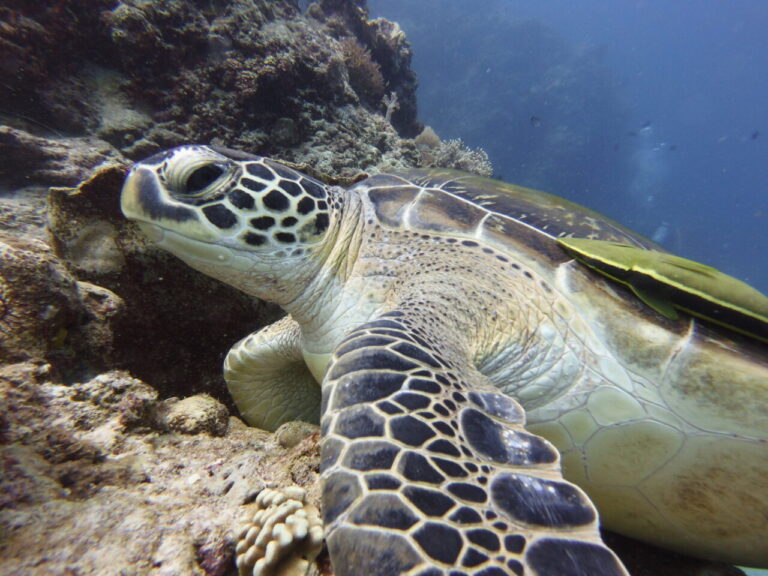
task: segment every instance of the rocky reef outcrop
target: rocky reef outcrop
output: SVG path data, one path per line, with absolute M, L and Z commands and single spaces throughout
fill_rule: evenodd
M 2 529 L 0 574 L 88 574 L 225 575 L 234 573 L 234 535 L 244 514 L 253 509 L 257 495 L 268 485 L 296 485 L 306 487 L 310 501 L 318 502 L 318 430 L 309 428 L 292 446 L 281 444 L 279 435 L 247 427 L 238 419 L 230 418 L 225 407 L 208 396 L 160 400 L 155 389 L 121 371 L 111 371 L 77 384 L 64 384 L 52 374 L 50 366 L 36 361 L 0 366 L 0 454 L 3 468 L 0 477 L 0 525 Z
M 302 14 L 296 1 L 194 1 L 166 0 L 161 2 L 73 0 L 53 4 L 42 2 L 7 3 L 0 11 L 0 71 L 4 78 L 3 115 L 21 130 L 102 139 L 130 160 L 144 157 L 160 149 L 187 142 L 213 143 L 295 161 L 306 161 L 327 172 L 407 165 L 415 161 L 414 148 L 398 136 L 413 137 L 421 130 L 416 118 L 416 79 L 410 68 L 411 51 L 403 33 L 394 22 L 368 19 L 363 3 L 324 0 L 313 4 Z M 386 120 L 387 107 L 384 100 L 395 95 L 398 104 Z

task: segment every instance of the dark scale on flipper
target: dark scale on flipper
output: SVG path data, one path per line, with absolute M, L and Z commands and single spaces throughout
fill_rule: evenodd
M 470 408 L 463 411 L 461 417 L 461 427 L 465 438 L 477 453 L 496 462 L 518 466 L 527 466 L 554 463 L 557 459 L 557 452 L 544 440 L 536 436 L 522 432 L 513 431 L 493 420 L 480 411 Z
M 376 328 L 393 329 L 399 331 L 393 334 L 400 335 L 400 331 L 404 330 L 404 327 L 401 323 L 383 318 L 382 319 L 370 322 L 365 325 L 366 330 L 371 330 Z
M 208 220 L 217 227 L 221 229 L 227 229 L 236 225 L 238 221 L 236 215 L 222 204 L 215 204 L 202 208 L 203 212 Z
M 403 410 L 399 407 L 388 401 L 383 401 L 376 404 L 379 409 L 387 414 L 398 414 L 403 413 Z
M 473 576 L 509 576 L 505 571 L 497 567 L 490 567 L 477 571 L 473 572 Z
M 430 438 L 434 438 L 435 434 L 431 427 L 420 420 L 411 416 L 402 416 L 391 420 L 389 425 L 392 432 L 392 436 L 397 440 L 409 446 L 420 446 Z
M 446 388 L 451 386 L 451 381 L 443 375 L 441 374 L 435 374 L 435 379 L 441 384 L 446 387 Z
M 456 478 L 464 478 L 469 475 L 459 463 L 441 458 L 436 458 L 434 457 L 430 460 L 447 475 Z
M 509 569 L 517 576 L 525 576 L 524 567 L 519 561 L 513 559 L 509 559 L 506 564 Z
M 268 168 L 264 165 L 260 163 L 246 163 L 245 166 L 247 172 L 251 175 L 264 180 L 270 181 L 276 178 L 274 173 Z
M 470 392 L 469 397 L 470 401 L 478 407 L 484 410 L 490 414 L 507 420 L 513 423 L 522 423 L 524 420 L 524 413 L 517 403 L 510 398 L 502 394 L 496 393 L 486 393 Z
M 400 449 L 385 441 L 358 441 L 349 447 L 343 459 L 343 465 L 349 468 L 362 471 L 377 470 L 386 470 L 390 469 Z
M 356 404 L 384 399 L 399 390 L 406 377 L 402 374 L 392 373 L 367 373 L 364 378 L 355 380 L 348 383 L 340 383 L 334 396 L 334 404 L 330 408 L 337 409 Z
M 473 568 L 488 561 L 490 557 L 473 548 L 469 548 L 462 559 L 461 563 L 463 567 L 469 568 Z
M 466 507 L 462 507 L 451 515 L 448 519 L 458 524 L 476 524 L 482 522 L 482 518 L 480 514 L 473 509 Z
M 390 427 L 394 438 L 407 445 L 416 447 L 422 445 L 427 441 L 436 435 L 430 426 L 412 416 L 408 415 L 406 416 L 398 417 L 391 420 Z
M 370 406 L 364 405 L 355 407 L 339 414 L 336 425 L 336 432 L 347 438 L 353 438 L 377 436 L 382 436 L 384 432 L 384 418 L 374 412 Z
M 412 568 L 421 562 L 421 556 L 404 535 L 372 529 L 353 530 L 347 527 L 341 527 L 327 538 L 328 549 L 333 559 L 333 567 L 336 574 L 360 576 L 391 576 L 409 573 Z
M 427 342 L 422 338 L 415 334 L 412 334 L 413 340 L 415 342 L 424 348 L 430 349 L 431 348 Z M 445 367 L 447 365 L 443 362 L 438 358 L 436 358 L 441 365 Z
M 435 404 L 434 408 L 434 411 L 441 415 L 441 416 L 448 417 L 450 414 L 447 408 L 440 404 Z
M 441 517 L 457 505 L 453 499 L 439 491 L 413 486 L 406 486 L 403 490 L 403 495 L 417 507 L 420 511 L 429 516 L 434 516 Z
M 281 226 L 286 227 L 292 227 L 296 225 L 298 221 L 298 219 L 292 216 L 288 216 L 290 217 L 283 218 L 281 221 Z
M 414 537 L 425 552 L 431 557 L 436 560 L 450 565 L 455 563 L 461 551 L 463 545 L 463 541 L 458 531 L 448 526 L 439 523 L 427 522 L 415 532 Z
M 349 354 L 345 357 L 341 357 L 333 366 L 330 373 L 330 378 L 334 379 L 338 378 L 342 375 L 358 371 L 379 370 L 389 370 L 395 372 L 406 372 L 416 367 L 417 365 L 385 349 L 366 349 L 353 354 Z
M 483 529 L 475 529 L 467 532 L 467 537 L 471 542 L 484 548 L 492 552 L 496 552 L 500 550 L 500 542 L 498 536 L 489 530 Z
M 383 328 L 374 328 L 370 330 L 370 334 L 374 334 L 386 336 L 391 336 L 398 340 L 411 340 L 407 337 L 400 331 L 391 329 Z
M 429 398 L 415 393 L 405 392 L 398 394 L 394 397 L 394 401 L 407 408 L 410 410 L 419 410 L 427 407 L 431 403 Z
M 350 474 L 342 472 L 337 472 L 332 475 L 326 483 L 323 493 L 323 519 L 326 524 L 333 522 L 338 516 L 346 511 L 349 507 L 361 495 L 361 489 L 358 483 L 358 478 Z
M 418 521 L 417 517 L 400 499 L 396 494 L 383 494 L 376 499 L 366 501 L 356 507 L 350 514 L 350 520 L 354 523 L 360 525 L 372 525 L 406 531 Z
M 414 378 L 408 381 L 408 388 L 412 390 L 416 390 L 432 394 L 437 394 L 442 390 L 440 386 L 436 383 L 434 381 L 417 378 Z
M 393 349 L 400 353 L 417 361 L 435 368 L 439 368 L 440 364 L 435 361 L 431 355 L 420 348 L 408 343 L 400 343 L 393 347 Z
M 506 535 L 504 538 L 504 547 L 508 552 L 518 554 L 522 552 L 525 547 L 526 543 L 526 539 L 520 535 L 513 534 L 511 535 Z
M 456 433 L 449 425 L 444 422 L 438 422 L 433 423 L 434 428 L 443 434 L 452 437 L 456 436 Z
M 481 503 L 485 503 L 487 500 L 487 493 L 481 488 L 472 484 L 457 482 L 448 484 L 447 489 L 449 492 L 457 497 L 470 502 Z
M 262 201 L 267 208 L 276 211 L 284 211 L 290 207 L 290 202 L 287 196 L 278 190 L 274 189 L 261 199 Z
M 366 481 L 370 490 L 384 490 L 393 491 L 398 489 L 403 484 L 400 480 L 388 474 L 380 473 L 382 474 L 376 474 L 366 475 Z
M 581 541 L 553 539 L 538 540 L 527 550 L 525 558 L 536 574 L 547 575 L 590 576 L 598 574 L 602 576 L 625 576 L 625 572 L 610 551 L 602 545 Z
M 389 344 L 393 341 L 392 339 L 378 336 L 365 336 L 361 338 L 357 338 L 347 341 L 338 348 L 336 353 L 339 358 L 357 349 L 378 346 L 385 346 Z
M 597 519 L 590 503 L 576 487 L 564 481 L 548 480 L 522 474 L 503 473 L 496 476 L 491 483 L 491 494 L 496 508 L 504 513 L 511 519 L 525 524 L 556 529 L 563 529 L 590 524 Z
M 404 454 L 400 461 L 401 473 L 404 477 L 410 480 L 436 484 L 442 483 L 446 478 L 441 474 L 422 456 L 414 452 L 409 451 Z

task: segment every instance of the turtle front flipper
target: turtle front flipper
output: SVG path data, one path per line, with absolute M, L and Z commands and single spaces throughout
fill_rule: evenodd
M 524 430 L 524 412 L 516 401 L 498 392 L 468 363 L 458 366 L 442 357 L 436 343 L 443 341 L 431 326 L 394 311 L 353 331 L 336 349 L 323 384 L 323 437 L 321 468 L 324 481 L 323 512 L 327 543 L 337 576 L 367 575 L 392 576 L 403 574 L 426 576 L 471 574 L 476 575 L 616 576 L 628 574 L 617 558 L 600 540 L 596 509 L 581 490 L 562 478 L 557 450 L 545 440 Z
M 224 362 L 224 376 L 233 399 L 245 421 L 253 426 L 272 431 L 287 421 L 300 420 L 315 423 L 319 421 L 320 399 L 320 388 L 304 361 L 300 345 L 301 334 L 299 326 L 289 315 L 273 324 L 251 334 L 234 345 L 229 352 Z

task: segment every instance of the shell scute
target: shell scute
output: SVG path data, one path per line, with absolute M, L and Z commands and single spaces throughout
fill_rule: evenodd
M 358 184 L 356 189 L 367 195 L 379 220 L 385 226 L 465 236 L 483 237 L 502 244 L 514 242 L 519 245 L 528 246 L 537 253 L 544 253 L 563 261 L 562 251 L 556 244 L 556 239 L 564 236 L 589 237 L 626 243 L 645 248 L 658 248 L 655 244 L 606 217 L 562 198 L 530 189 L 456 171 L 441 169 L 414 169 L 394 175 L 382 175 L 374 176 Z

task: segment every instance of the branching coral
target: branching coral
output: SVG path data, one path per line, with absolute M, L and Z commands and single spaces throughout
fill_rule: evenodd
M 238 571 L 241 576 L 303 576 L 307 574 L 313 561 L 322 548 L 323 536 L 322 524 L 317 508 L 307 503 L 304 489 L 294 486 L 281 490 L 266 488 L 257 496 L 256 503 L 258 509 L 239 534 L 236 550 Z
M 399 104 L 397 92 L 393 91 L 388 95 L 385 95 L 382 100 L 382 104 L 386 107 L 385 116 L 386 121 L 391 123 L 392 114 L 399 109 Z
M 493 168 L 487 153 L 481 148 L 472 149 L 466 146 L 461 139 L 441 141 L 432 128 L 426 126 L 422 132 L 416 137 L 415 142 L 420 155 L 420 167 L 437 167 L 458 169 L 484 176 L 489 177 L 493 174 Z

